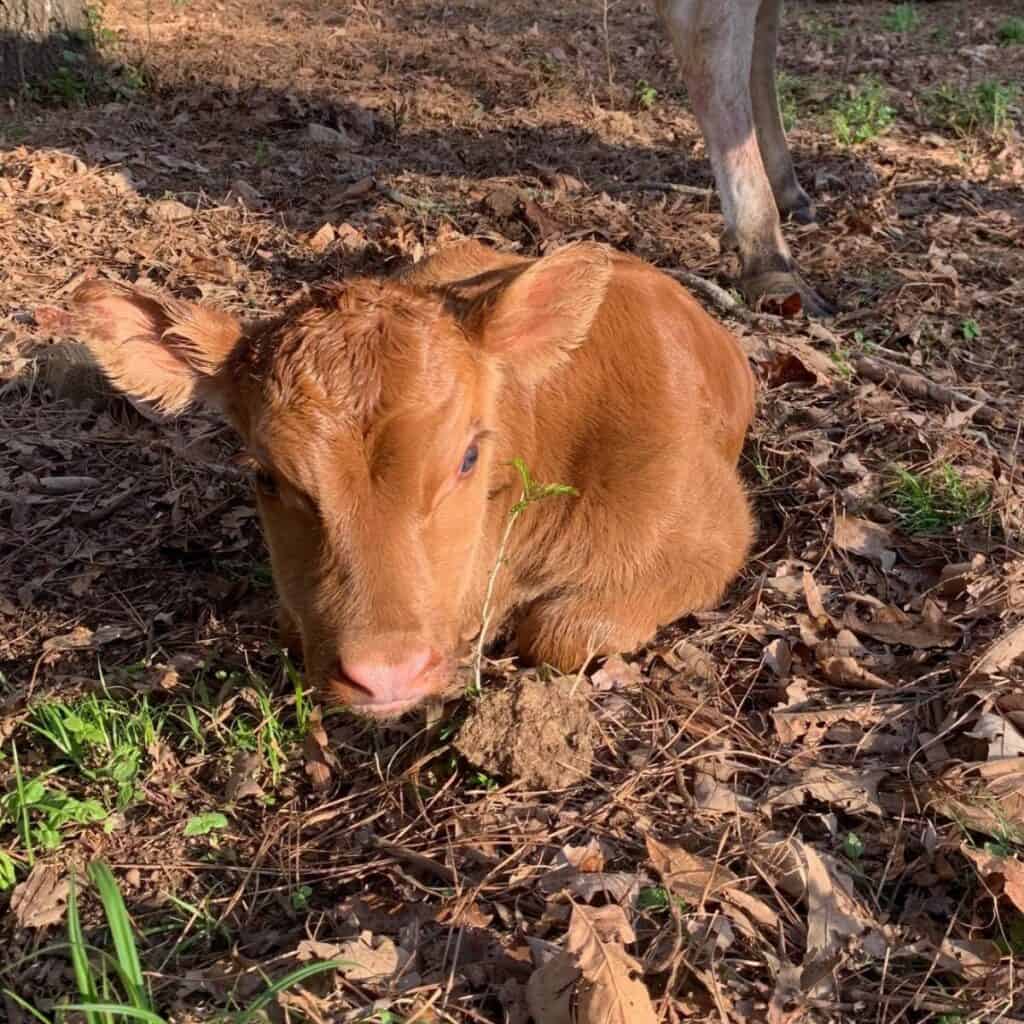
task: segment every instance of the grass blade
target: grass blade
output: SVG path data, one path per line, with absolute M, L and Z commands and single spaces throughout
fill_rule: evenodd
M 52 1024 L 52 1022 L 33 1006 L 9 989 L 4 989 L 3 994 L 23 1010 L 31 1015 L 42 1024 Z
M 151 1010 L 139 959 L 132 925 L 119 889 L 112 873 L 105 863 L 97 861 L 90 865 L 89 872 L 99 892 L 112 935 L 117 959 L 124 982 L 128 990 L 127 994 L 133 1006 L 147 1012 Z
M 234 1024 L 248 1024 L 249 1020 L 281 992 L 314 975 L 345 965 L 348 962 L 337 960 L 311 963 L 287 975 L 271 985 L 244 1010 L 239 1012 L 234 1018 Z
M 151 1010 L 134 1006 L 112 1003 L 83 1003 L 81 1004 L 69 1004 L 62 1007 L 64 1010 L 84 1012 L 87 1016 L 90 1012 L 112 1015 L 116 1014 L 128 1019 L 141 1021 L 145 1024 L 167 1024 L 166 1019 Z
M 67 907 L 67 930 L 69 951 L 79 997 L 87 1001 L 95 1001 L 97 996 L 92 976 L 78 909 L 78 897 L 75 874 L 71 873 L 69 895 Z M 87 1024 L 99 1024 L 100 1018 L 94 1013 L 86 1012 Z

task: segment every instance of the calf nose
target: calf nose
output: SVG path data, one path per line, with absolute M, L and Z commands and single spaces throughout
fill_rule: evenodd
M 352 660 L 341 659 L 340 666 L 343 681 L 349 684 L 355 692 L 352 696 L 351 704 L 369 708 L 410 703 L 426 695 L 430 688 L 422 678 L 428 670 L 439 662 L 441 656 L 430 647 L 424 646 L 409 651 L 397 661 L 368 653 Z

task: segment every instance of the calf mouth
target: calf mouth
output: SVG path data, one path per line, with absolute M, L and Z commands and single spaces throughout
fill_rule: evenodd
M 418 708 L 428 701 L 458 690 L 459 686 L 456 671 L 456 659 L 450 655 L 441 655 L 415 682 L 407 691 L 384 699 L 375 698 L 371 692 L 343 675 L 332 675 L 326 679 L 323 689 L 333 703 L 343 706 L 356 715 L 379 722 L 393 721 Z

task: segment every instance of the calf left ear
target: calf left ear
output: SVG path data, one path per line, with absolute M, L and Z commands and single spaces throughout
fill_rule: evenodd
M 500 358 L 535 373 L 541 374 L 567 357 L 568 353 L 586 339 L 606 294 L 612 272 L 611 252 L 605 247 L 594 243 L 573 243 L 528 265 L 508 283 L 485 305 L 479 325 L 485 349 Z
M 107 281 L 93 279 L 81 285 L 72 296 L 72 323 L 75 330 L 114 385 L 132 398 L 152 404 L 164 413 L 177 414 L 197 399 L 220 405 L 221 396 L 216 376 L 243 335 L 239 321 L 225 312 Z

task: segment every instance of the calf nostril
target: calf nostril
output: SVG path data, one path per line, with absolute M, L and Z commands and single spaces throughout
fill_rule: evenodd
M 337 662 L 339 677 L 342 683 L 359 692 L 354 702 L 362 702 L 364 696 L 371 702 L 385 703 L 403 699 L 415 693 L 422 688 L 422 676 L 441 662 L 441 654 L 427 645 L 410 651 L 398 658 L 384 655 L 377 657 L 367 654 L 357 658 L 346 659 L 343 655 Z

